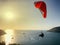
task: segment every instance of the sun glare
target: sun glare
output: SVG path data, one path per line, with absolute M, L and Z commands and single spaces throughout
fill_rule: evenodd
M 3 18 L 4 20 L 9 21 L 16 19 L 15 18 L 15 16 L 13 12 L 11 12 L 7 11 L 9 12 L 5 12 Z
M 5 41 L 6 45 L 7 45 L 11 42 L 12 34 L 13 36 L 13 31 L 14 30 L 9 29 L 5 30 L 6 34 L 5 37 Z

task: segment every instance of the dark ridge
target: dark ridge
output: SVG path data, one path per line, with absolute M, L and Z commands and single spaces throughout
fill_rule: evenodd
M 59 27 L 55 27 L 47 31 L 50 32 L 59 32 L 60 34 L 60 25 Z

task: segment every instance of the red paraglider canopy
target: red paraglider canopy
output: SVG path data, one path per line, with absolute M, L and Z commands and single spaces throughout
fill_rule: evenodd
M 44 1 L 36 1 L 38 2 L 34 2 L 35 7 L 39 9 L 39 11 L 40 9 L 42 13 L 44 18 L 48 17 L 47 16 L 47 12 L 46 5 Z

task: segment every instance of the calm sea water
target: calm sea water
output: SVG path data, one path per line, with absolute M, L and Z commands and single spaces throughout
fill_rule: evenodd
M 26 31 L 16 30 L 14 31 L 14 35 L 12 35 L 12 39 L 11 44 L 12 42 L 15 43 L 23 45 L 60 45 L 60 33 L 56 33 L 52 32 L 43 31 L 36 30 L 38 31 L 34 30 L 33 31 L 31 30 L 27 31 L 26 29 Z M 42 34 L 40 33 L 43 32 L 44 33 L 44 37 L 43 38 L 38 36 L 40 35 L 38 34 Z

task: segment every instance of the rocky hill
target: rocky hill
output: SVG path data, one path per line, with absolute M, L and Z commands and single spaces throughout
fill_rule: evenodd
M 55 27 L 47 31 L 50 32 L 60 32 L 60 25 L 59 27 Z

